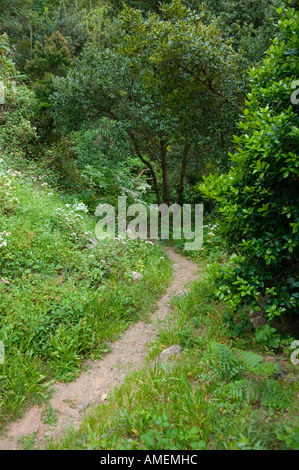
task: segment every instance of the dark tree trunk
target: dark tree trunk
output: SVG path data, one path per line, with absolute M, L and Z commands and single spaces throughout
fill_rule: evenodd
M 157 200 L 157 204 L 160 205 L 161 203 L 160 195 L 155 171 L 153 167 L 149 161 L 148 161 L 143 157 L 141 152 L 138 146 L 134 135 L 130 134 L 131 139 L 133 143 L 135 151 L 140 160 L 148 167 L 151 173 L 152 178 L 155 192 Z
M 167 204 L 168 206 L 170 203 L 170 194 L 169 179 L 168 172 L 167 151 L 167 146 L 164 140 L 160 140 L 161 163 L 163 179 L 163 203 Z
M 187 164 L 187 159 L 190 148 L 190 144 L 186 144 L 184 148 L 180 174 L 179 185 L 177 197 L 177 204 L 182 205 L 183 203 L 183 199 L 184 181 L 186 172 Z

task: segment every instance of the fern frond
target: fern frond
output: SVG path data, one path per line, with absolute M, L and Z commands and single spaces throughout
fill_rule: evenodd
M 211 345 L 208 351 L 208 358 L 211 369 L 217 374 L 220 379 L 225 382 L 229 382 L 234 379 L 237 379 L 240 374 L 244 368 L 240 360 L 234 352 L 227 346 L 223 344 L 214 342 Z
M 261 392 L 261 387 L 258 382 L 247 379 L 240 379 L 225 385 L 218 389 L 216 394 L 223 399 L 231 399 L 234 401 L 241 402 L 245 400 L 248 402 L 256 401 L 259 397 Z
M 263 392 L 261 398 L 261 405 L 277 410 L 281 410 L 287 408 L 290 403 L 290 399 L 288 394 L 288 390 L 287 390 L 275 380 L 268 380 L 265 384 Z
M 262 362 L 263 358 L 262 356 L 258 354 L 251 351 L 241 350 L 236 350 L 237 353 L 239 357 L 244 365 L 249 371 L 254 372 L 259 364 Z

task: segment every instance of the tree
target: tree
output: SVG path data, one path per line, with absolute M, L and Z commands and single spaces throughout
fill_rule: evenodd
M 34 94 L 24 82 L 24 77 L 18 72 L 12 59 L 12 51 L 6 34 L 0 37 L 0 81 L 4 83 L 5 97 L 4 104 L 0 103 L 0 148 L 2 153 L 13 154 L 14 158 L 21 157 L 28 157 L 34 155 L 37 145 L 37 137 L 35 128 L 32 126 L 31 121 L 33 115 L 32 108 L 35 102 Z
M 187 163 L 190 155 L 197 155 L 203 140 L 212 137 L 218 141 L 224 155 L 234 124 L 234 118 L 238 112 L 238 95 L 242 95 L 242 82 L 239 78 L 241 59 L 221 36 L 215 22 L 205 26 L 200 16 L 190 11 L 177 0 L 163 7 L 163 17 L 151 12 L 146 19 L 139 10 L 126 8 L 105 32 L 101 40 L 92 42 L 87 46 L 81 58 L 77 60 L 65 79 L 56 79 L 57 91 L 54 96 L 57 125 L 68 130 L 90 125 L 105 116 L 113 120 L 125 131 L 132 150 L 150 171 L 157 200 L 168 204 L 174 200 L 181 204 Z M 162 180 L 162 192 L 159 184 L 160 172 Z M 173 194 L 171 187 L 176 188 L 177 194 Z M 171 183 L 169 176 L 170 171 L 173 177 Z
M 124 0 L 110 0 L 110 4 L 111 8 L 117 12 L 118 12 L 126 5 L 136 9 L 144 10 L 146 12 L 150 12 L 148 11 L 154 12 L 158 14 L 161 13 L 161 9 L 163 5 L 163 4 L 167 4 L 171 2 L 171 0 L 142 0 L 144 1 L 136 0 L 129 0 L 125 2 Z
M 221 294 L 236 307 L 245 303 L 254 311 L 263 311 L 270 321 L 283 315 L 291 316 L 299 312 L 298 256 L 299 252 L 299 195 L 298 188 L 299 166 L 299 122 L 297 101 L 290 97 L 296 93 L 293 87 L 298 77 L 298 61 L 299 13 L 294 9 L 286 9 L 279 23 L 280 32 L 270 48 L 261 68 L 254 68 L 251 72 L 251 90 L 247 97 L 242 120 L 239 125 L 241 136 L 235 137 L 236 151 L 231 157 L 233 166 L 229 173 L 217 177 L 209 176 L 200 187 L 205 196 L 214 198 L 219 204 L 220 227 L 229 251 L 238 255 L 233 255 L 230 263 L 223 268 Z
M 283 3 L 282 0 L 241 0 L 203 0 L 199 2 L 198 0 L 181 0 L 181 3 L 191 10 L 200 13 L 204 10 L 206 13 L 206 24 L 209 24 L 215 16 L 218 22 L 218 26 L 227 39 L 231 40 L 234 49 L 238 52 L 242 50 L 246 53 L 248 60 L 252 64 L 262 58 L 277 30 L 277 21 L 278 17 L 276 9 Z M 113 11 L 117 13 L 127 5 L 143 11 L 145 16 L 150 12 L 155 12 L 163 17 L 164 12 L 163 5 L 171 4 L 171 0 L 161 0 L 156 1 L 150 0 L 143 1 L 139 0 L 111 0 L 109 3 Z
M 47 72 L 56 75 L 64 75 L 65 72 L 71 61 L 71 56 L 67 41 L 59 31 L 57 31 L 49 36 L 45 35 L 43 43 L 37 40 L 33 50 L 33 57 L 31 60 L 27 60 L 25 68 L 26 70 L 33 79 L 42 79 Z
M 244 0 L 240 2 L 239 0 L 204 0 L 205 8 L 212 14 L 216 16 L 220 28 L 226 37 L 231 39 L 233 47 L 237 51 L 244 50 L 251 65 L 262 59 L 266 50 L 270 46 L 271 40 L 277 32 L 277 23 L 278 19 L 277 8 L 283 4 L 283 0 Z M 209 14 L 206 19 L 210 21 Z
M 32 88 L 36 95 L 37 101 L 34 109 L 35 117 L 39 131 L 46 139 L 52 138 L 53 118 L 52 105 L 49 100 L 49 96 L 54 92 L 53 76 L 62 76 L 66 74 L 67 70 L 71 63 L 71 55 L 66 38 L 57 30 L 56 32 L 48 36 L 46 35 L 43 42 L 36 41 L 33 52 L 33 58 L 26 61 L 25 69 L 32 81 Z
M 27 60 L 33 59 L 34 46 L 37 41 L 43 43 L 45 36 L 50 36 L 58 30 L 66 38 L 72 55 L 76 55 L 80 53 L 88 37 L 87 28 L 87 18 L 90 11 L 90 0 L 85 0 L 2 0 L 0 6 L 0 34 L 5 33 L 9 36 L 14 53 L 14 59 L 19 69 L 23 69 Z M 93 0 L 93 8 L 104 3 L 100 0 Z

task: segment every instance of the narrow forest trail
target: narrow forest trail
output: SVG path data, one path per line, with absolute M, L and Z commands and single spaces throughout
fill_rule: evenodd
M 19 441 L 22 436 L 36 433 L 36 440 L 41 448 L 48 438 L 57 438 L 65 428 L 72 423 L 76 429 L 84 417 L 86 406 L 103 402 L 113 388 L 122 383 L 128 373 L 142 369 L 145 364 L 145 359 L 148 352 L 149 344 L 154 341 L 158 333 L 158 324 L 170 314 L 171 310 L 169 303 L 173 296 L 180 295 L 186 291 L 189 283 L 196 279 L 198 275 L 197 265 L 168 247 L 165 251 L 173 263 L 174 273 L 173 280 L 163 296 L 157 303 L 157 308 L 149 322 L 140 321 L 130 326 L 117 341 L 111 343 L 111 351 L 98 361 L 87 360 L 88 370 L 82 373 L 75 381 L 68 383 L 57 383 L 52 387 L 53 393 L 49 403 L 59 413 L 56 426 L 50 426 L 43 423 L 41 418 L 42 408 L 37 405 L 27 410 L 24 417 L 10 425 L 4 439 L 0 439 L 0 450 L 15 450 L 19 448 Z

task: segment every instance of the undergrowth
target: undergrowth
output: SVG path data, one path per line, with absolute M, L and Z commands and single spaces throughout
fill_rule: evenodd
M 203 256 L 201 262 L 202 271 L 201 278 L 194 283 L 189 293 L 178 297 L 173 302 L 173 315 L 164 323 L 160 325 L 159 337 L 151 346 L 148 359 L 149 363 L 164 349 L 174 344 L 180 344 L 184 351 L 174 362 L 147 369 L 129 376 L 124 383 L 111 394 L 106 402 L 91 408 L 78 432 L 71 428 L 59 441 L 49 443 L 49 449 L 139 449 L 156 450 L 187 449 L 248 450 L 299 449 L 298 406 L 296 400 L 298 386 L 296 382 L 298 367 L 290 362 L 291 347 L 285 345 L 280 353 L 257 342 L 252 324 L 244 312 L 233 314 L 225 304 L 216 298 L 213 278 L 203 273 Z
M 170 262 L 158 247 L 147 241 L 129 240 L 102 240 L 96 245 L 93 239 L 96 220 L 84 204 L 70 196 L 59 194 L 46 182 L 41 174 L 17 171 L 8 167 L 1 157 L 0 164 L 0 338 L 5 347 L 5 363 L 0 366 L 0 421 L 3 428 L 9 420 L 20 416 L 26 406 L 43 401 L 47 398 L 49 386 L 54 381 L 70 381 L 80 374 L 82 360 L 88 357 L 97 358 L 107 351 L 106 341 L 113 341 L 132 323 L 141 318 L 146 319 L 156 300 L 161 294 L 171 278 Z M 134 282 L 133 270 L 141 273 L 143 277 Z

